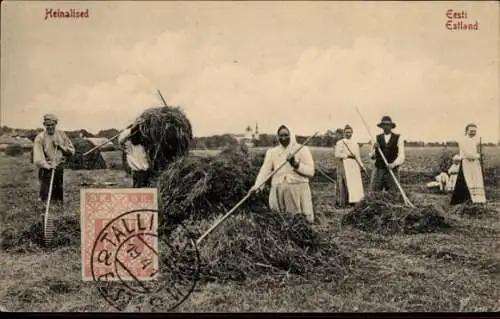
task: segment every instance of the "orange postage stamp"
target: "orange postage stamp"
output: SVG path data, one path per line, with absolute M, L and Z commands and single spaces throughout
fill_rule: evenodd
M 82 276 L 84 281 L 96 280 L 101 281 L 141 281 L 155 279 L 158 273 L 157 208 L 157 190 L 153 188 L 144 188 L 140 189 L 81 189 L 81 240 Z

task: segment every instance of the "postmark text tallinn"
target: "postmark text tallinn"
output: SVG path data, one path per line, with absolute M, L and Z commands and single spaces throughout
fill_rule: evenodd
M 46 8 L 45 11 L 45 17 L 44 21 L 50 18 L 57 19 L 63 19 L 67 18 L 72 19 L 89 18 L 89 9 L 60 9 Z

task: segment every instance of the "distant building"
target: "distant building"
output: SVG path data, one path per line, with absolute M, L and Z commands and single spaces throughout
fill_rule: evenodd
M 254 147 L 254 140 L 251 133 L 244 133 L 242 134 L 232 134 L 232 137 L 236 139 L 239 143 L 244 143 L 247 147 L 251 148 Z

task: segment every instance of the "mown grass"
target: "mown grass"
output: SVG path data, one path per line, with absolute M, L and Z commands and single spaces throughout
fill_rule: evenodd
M 498 240 L 500 229 L 499 216 L 493 214 L 480 219 L 452 214 L 447 205 L 448 199 L 446 195 L 429 194 L 418 184 L 404 183 L 403 187 L 421 201 L 436 203 L 448 211 L 448 217 L 452 224 L 450 229 L 428 234 L 385 236 L 341 226 L 340 220 L 347 211 L 333 208 L 333 184 L 314 181 L 312 185 L 313 199 L 318 220 L 314 228 L 332 238 L 352 259 L 352 271 L 340 285 L 305 279 L 285 272 L 272 276 L 264 276 L 244 284 L 225 284 L 211 283 L 198 286 L 188 300 L 175 310 L 180 312 L 303 311 L 325 312 L 354 311 L 500 311 L 500 247 Z M 19 253 L 0 252 L 0 305 L 12 311 L 116 311 L 99 294 L 93 283 L 85 283 L 81 281 L 80 246 L 62 246 L 54 250 Z M 21 227 L 36 221 L 44 214 L 44 203 L 37 202 L 38 183 L 35 171 L 29 163 L 29 157 L 6 157 L 2 155 L 0 161 L 1 200 L 0 205 L 0 231 L 7 227 Z M 82 180 L 98 182 L 114 182 L 116 187 L 129 187 L 130 181 L 125 172 L 110 169 L 93 171 L 65 171 L 65 205 L 54 210 L 54 215 L 79 217 L 79 185 Z M 328 150 L 323 160 L 315 150 L 315 157 L 321 165 L 329 166 Z M 500 202 L 494 201 L 489 204 L 500 213 Z M 500 189 L 497 185 L 489 190 L 495 194 L 500 193 Z M 134 304 L 127 310 L 134 311 Z

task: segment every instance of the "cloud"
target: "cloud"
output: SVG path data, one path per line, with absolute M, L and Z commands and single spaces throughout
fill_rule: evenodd
M 84 127 L 94 130 L 124 125 L 147 107 L 160 105 L 154 89 L 159 86 L 169 103 L 183 107 L 192 123 L 196 135 L 242 131 L 246 125 L 252 125 L 257 121 L 264 131 L 273 132 L 282 123 L 289 124 L 299 134 L 308 134 L 318 130 L 322 132 L 329 128 L 342 127 L 347 123 L 354 125 L 359 135 L 366 139 L 367 134 L 354 108 L 359 106 L 371 126 L 372 133 L 378 132 L 375 125 L 382 115 L 389 114 L 396 121 L 401 132 L 412 139 L 452 138 L 461 134 L 463 126 L 470 121 L 474 121 L 491 132 L 492 141 L 496 139 L 498 122 L 489 116 L 499 102 L 496 71 L 478 70 L 471 74 L 458 68 L 451 69 L 440 65 L 422 53 L 418 60 L 407 60 L 402 52 L 388 50 L 381 39 L 363 37 L 357 38 L 350 47 L 331 46 L 326 48 L 311 47 L 295 55 L 287 64 L 272 68 L 261 67 L 259 61 L 264 55 L 240 54 L 236 60 L 232 47 L 224 44 L 215 36 L 201 38 L 194 33 L 179 31 L 165 33 L 145 39 L 128 49 L 111 51 L 111 62 L 120 67 L 120 73 L 114 82 L 103 82 L 91 87 L 76 86 L 62 95 L 39 95 L 28 108 L 29 112 L 55 111 L 72 128 Z M 482 81 L 475 81 L 471 76 L 482 77 Z M 482 108 L 483 112 L 471 107 Z
M 138 116 L 144 108 L 158 105 L 158 99 L 155 95 L 154 87 L 145 76 L 134 74 L 122 74 L 113 82 L 103 82 L 91 87 L 83 86 L 75 86 L 62 95 L 57 95 L 44 93 L 37 96 L 33 102 L 26 106 L 25 112 L 31 114 L 39 114 L 40 122 L 26 124 L 39 127 L 44 113 L 54 113 L 58 115 L 62 128 L 73 129 L 84 128 L 96 132 L 101 129 L 116 127 L 122 127 Z

